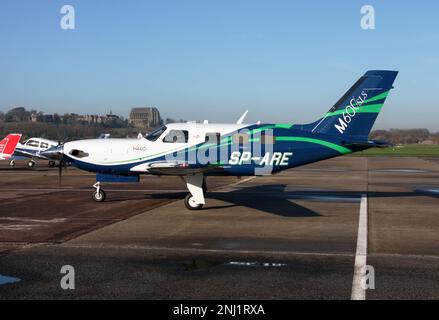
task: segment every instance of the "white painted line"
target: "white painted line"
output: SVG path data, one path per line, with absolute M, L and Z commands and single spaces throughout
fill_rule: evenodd
M 351 296 L 351 300 L 366 300 L 366 292 L 364 287 L 362 283 L 366 266 L 367 254 L 368 230 L 368 218 L 367 195 L 362 195 L 360 207 L 359 222 L 358 229 L 357 244 L 355 260 L 354 275 L 353 279 Z
M 256 178 L 256 176 L 253 176 L 249 177 L 245 179 L 239 181 L 233 184 L 230 185 L 233 186 L 234 186 L 242 184 L 250 181 Z
M 40 219 L 21 218 L 15 217 L 0 217 L 0 220 L 15 221 L 33 223 L 45 223 L 49 224 L 54 223 L 59 223 L 64 222 L 68 219 L 64 218 L 55 218 L 46 220 Z

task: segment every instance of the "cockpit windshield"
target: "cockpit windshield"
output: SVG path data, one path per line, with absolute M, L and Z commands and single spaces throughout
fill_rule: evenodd
M 152 141 L 152 142 L 157 140 L 166 130 L 167 129 L 166 126 L 162 126 L 148 134 L 145 137 L 147 140 Z

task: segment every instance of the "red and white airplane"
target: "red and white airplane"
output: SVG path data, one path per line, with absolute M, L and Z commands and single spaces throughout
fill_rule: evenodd
M 20 140 L 22 135 L 20 134 L 10 134 L 2 140 L 0 142 L 0 160 L 7 160 L 14 154 L 16 147 Z

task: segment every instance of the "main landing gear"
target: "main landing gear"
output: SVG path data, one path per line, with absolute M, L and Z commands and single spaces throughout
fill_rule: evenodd
M 36 162 L 34 160 L 30 160 L 28 163 L 28 167 L 31 168 L 33 168 L 35 166 Z
M 94 191 L 92 195 L 92 199 L 96 202 L 101 202 L 105 201 L 106 195 L 106 194 L 102 188 L 101 190 L 100 183 L 101 182 L 98 182 L 92 186 L 97 190 Z
M 207 186 L 205 177 L 201 172 L 196 174 L 190 175 L 184 177 L 187 187 L 190 193 L 185 198 L 184 202 L 187 209 L 192 210 L 201 210 L 205 203 L 204 197 L 207 190 Z
M 15 160 L 11 160 L 9 163 L 9 165 L 11 168 L 15 166 Z

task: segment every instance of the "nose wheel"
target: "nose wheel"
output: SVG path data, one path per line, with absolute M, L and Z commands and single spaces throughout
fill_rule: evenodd
M 97 182 L 93 187 L 96 189 L 92 194 L 92 199 L 96 202 L 104 202 L 106 197 L 106 194 L 102 188 L 101 190 L 100 183 L 101 182 Z

